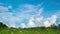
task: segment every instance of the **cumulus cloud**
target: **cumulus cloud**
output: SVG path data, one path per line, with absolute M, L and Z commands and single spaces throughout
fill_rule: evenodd
M 47 20 L 44 21 L 44 26 L 46 27 L 50 27 L 51 25 L 51 23 Z
M 21 28 L 26 28 L 26 25 L 23 23 L 21 23 L 20 27 L 21 25 Z
M 34 23 L 35 21 L 35 23 L 38 27 L 43 26 L 43 21 L 44 17 L 42 16 L 39 16 L 35 17 Z
M 31 17 L 29 20 L 28 25 L 27 26 L 31 28 L 32 27 L 36 27 L 36 24 L 34 22 L 34 17 Z
M 52 16 L 45 19 L 44 20 L 44 25 L 45 27 L 49 27 L 54 24 L 56 25 L 57 16 L 56 15 L 52 15 Z
M 34 20 L 34 22 L 37 26 L 38 27 L 44 26 L 47 27 L 51 27 L 51 25 L 55 24 L 56 26 L 56 21 L 58 17 L 55 15 L 50 16 L 52 17 L 45 18 L 41 16 L 36 16 Z
M 56 15 L 52 15 L 50 23 L 51 21 L 52 24 L 56 22 L 57 18 L 57 16 Z

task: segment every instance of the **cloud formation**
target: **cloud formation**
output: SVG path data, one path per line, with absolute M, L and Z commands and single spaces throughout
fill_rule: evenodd
M 29 4 L 24 4 L 20 6 L 15 10 L 13 9 L 11 13 L 10 11 L 8 10 L 13 8 L 12 7 L 11 5 L 6 6 L 8 7 L 2 6 L 0 6 L 0 22 L 2 22 L 10 27 L 17 27 L 16 23 L 19 23 L 19 28 L 21 25 L 21 28 L 32 27 L 38 27 L 42 26 L 49 27 L 54 24 L 56 24 L 56 21 L 58 17 L 56 14 L 51 16 L 52 17 L 45 18 L 45 17 L 41 15 L 44 10 L 43 6 L 42 8 L 38 8 L 42 6 L 40 5 L 38 6 L 37 4 L 37 6 Z M 27 22 L 29 23 L 23 23 L 21 22 L 25 19 L 29 20 Z

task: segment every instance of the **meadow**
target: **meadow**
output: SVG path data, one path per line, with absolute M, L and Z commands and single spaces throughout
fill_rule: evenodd
M 10 29 L 5 29 L 0 31 L 0 34 L 60 34 L 60 29 L 56 29 L 44 28 L 27 28 L 23 29 L 19 28 L 20 29 L 14 28 L 8 28 Z

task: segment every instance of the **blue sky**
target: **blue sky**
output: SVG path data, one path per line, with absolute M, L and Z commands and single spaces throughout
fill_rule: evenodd
M 60 14 L 59 16 L 60 12 L 60 0 L 0 0 L 0 22 L 2 22 L 8 26 L 11 27 L 19 27 L 23 28 L 28 27 L 38 27 L 43 26 L 48 27 L 52 25 L 53 24 L 57 24 L 55 25 L 60 24 Z M 48 25 L 47 26 L 47 24 L 48 24 Z

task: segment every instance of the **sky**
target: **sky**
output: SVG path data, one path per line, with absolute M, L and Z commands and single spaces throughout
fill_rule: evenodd
M 0 23 L 1 21 L 4 25 L 5 24 L 10 27 L 13 27 L 20 28 L 18 27 L 23 28 L 38 27 L 45 26 L 45 27 L 49 27 L 54 24 L 56 25 L 60 24 L 60 0 L 0 0 Z

